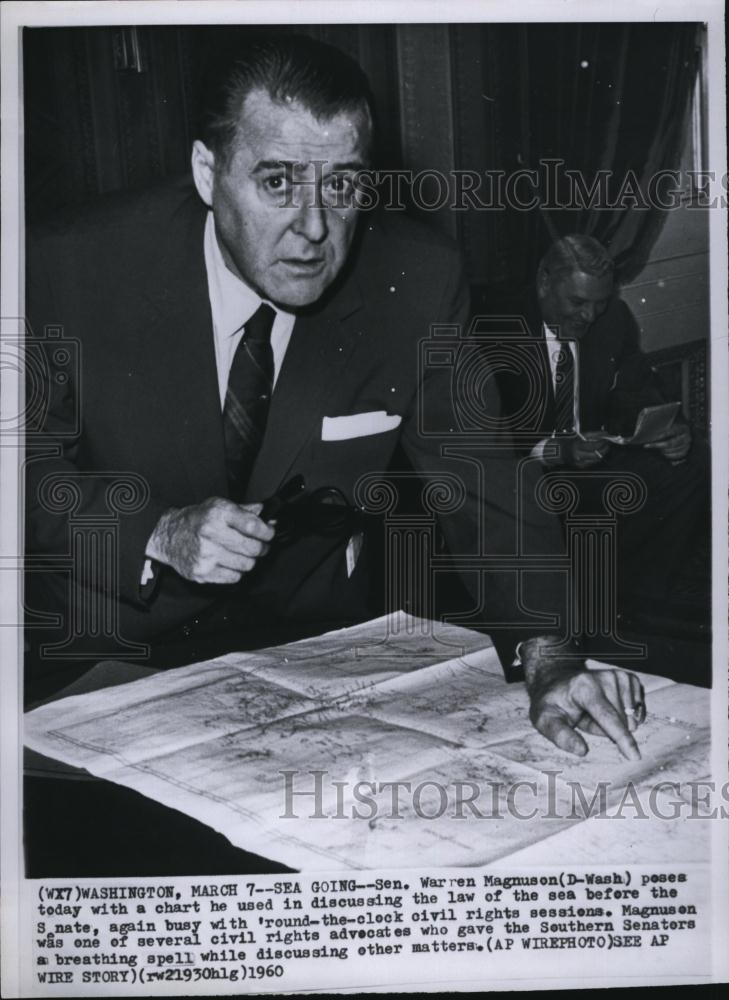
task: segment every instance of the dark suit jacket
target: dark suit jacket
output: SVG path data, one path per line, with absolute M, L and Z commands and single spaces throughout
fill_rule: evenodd
M 103 584 L 118 601 L 120 633 L 129 640 L 149 640 L 195 615 L 230 589 L 193 584 L 166 569 L 151 601 L 140 598 L 140 577 L 148 539 L 162 512 L 227 494 L 221 418 L 203 248 L 204 207 L 187 180 L 136 196 L 118 196 L 49 225 L 29 243 L 28 316 L 36 341 L 50 323 L 63 326 L 63 339 L 78 341 L 79 361 L 59 363 L 56 342 L 48 338 L 44 351 L 49 399 L 39 455 L 30 441 L 27 495 L 30 552 L 48 554 L 69 552 L 69 520 L 109 515 L 109 479 L 130 474 L 134 482 L 127 496 L 115 494 L 120 542 L 114 575 Z M 422 366 L 420 347 L 434 323 L 466 326 L 468 305 L 459 257 L 452 245 L 404 218 L 364 216 L 347 268 L 323 299 L 298 317 L 272 400 L 265 438 L 249 483 L 249 500 L 263 500 L 296 472 L 304 475 L 308 489 L 334 485 L 353 501 L 357 482 L 365 473 L 385 472 L 398 443 L 415 469 L 425 475 L 444 472 L 461 477 L 467 498 L 459 511 L 441 519 L 451 551 L 459 553 L 514 551 L 514 473 L 510 458 L 500 453 L 490 460 L 485 497 L 478 464 L 466 458 L 444 458 L 442 446 L 455 427 L 451 366 Z M 249 598 L 280 618 L 347 621 L 366 615 L 364 568 L 345 574 L 344 541 L 308 538 L 266 558 L 244 586 Z M 402 417 L 399 428 L 343 441 L 322 441 L 322 419 L 378 410 Z M 515 584 L 501 581 L 488 596 L 496 621 L 509 622 L 515 616 Z M 59 609 L 64 603 L 67 580 L 49 573 L 44 581 Z M 90 601 L 86 566 L 76 565 L 80 589 L 71 599 Z M 73 510 L 59 501 L 59 479 L 73 483 Z M 544 532 L 558 541 L 557 526 L 545 520 Z M 514 637 L 509 635 L 503 656 L 510 660 Z
M 641 408 L 665 401 L 647 358 L 640 349 L 638 326 L 628 306 L 615 295 L 610 301 L 606 310 L 577 345 L 577 368 L 580 427 L 583 432 L 604 429 L 613 434 L 631 434 Z M 491 362 L 501 396 L 504 426 L 512 434 L 520 453 L 527 453 L 537 441 L 553 433 L 555 420 L 553 385 L 537 296 L 525 296 L 526 306 L 517 302 L 507 318 L 489 321 L 485 351 Z

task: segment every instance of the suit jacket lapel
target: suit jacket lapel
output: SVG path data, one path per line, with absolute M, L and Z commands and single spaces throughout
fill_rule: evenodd
M 150 328 L 144 331 L 144 343 L 140 345 L 149 379 L 149 391 L 156 392 L 156 410 L 159 421 L 166 426 L 166 438 L 176 450 L 179 461 L 186 472 L 194 493 L 202 498 L 227 493 L 222 425 L 211 314 L 203 249 L 203 235 L 206 211 L 200 203 L 193 201 L 183 205 L 171 222 L 164 245 L 170 249 L 160 261 L 160 271 L 150 281 L 147 294 L 153 308 L 153 320 Z
M 541 375 L 539 390 L 543 397 L 543 405 L 542 416 L 539 429 L 551 434 L 555 424 L 555 400 L 546 338 L 544 332 L 540 307 L 536 296 L 533 292 L 529 299 L 527 307 L 527 322 L 530 335 L 539 343 L 539 370 Z
M 609 352 L 594 334 L 591 329 L 578 346 L 579 355 L 578 374 L 578 396 L 581 427 L 591 431 L 600 427 L 605 419 L 604 408 L 605 394 L 604 390 L 609 384 L 614 364 Z
M 148 278 L 147 291 L 149 323 L 145 325 L 138 348 L 139 370 L 145 371 L 146 391 L 154 396 L 152 406 L 156 421 L 163 425 L 197 498 L 227 494 L 223 432 L 211 315 L 203 250 L 203 236 L 206 212 L 193 193 L 171 221 L 163 243 L 166 252 L 159 259 L 159 270 Z M 260 501 L 273 493 L 295 470 L 295 461 L 313 432 L 320 435 L 326 397 L 337 386 L 363 331 L 356 315 L 362 304 L 362 294 L 351 272 L 344 275 L 320 305 L 298 316 L 272 398 L 264 440 L 251 475 L 246 497 Z
M 264 440 L 251 475 L 247 495 L 252 500 L 264 499 L 276 491 L 288 477 L 297 473 L 295 465 L 298 456 L 313 433 L 320 437 L 322 415 L 328 410 L 324 402 L 340 382 L 352 352 L 362 336 L 358 313 L 362 304 L 361 292 L 355 280 L 350 277 L 330 296 L 322 307 L 299 316 L 296 321 L 272 398 Z

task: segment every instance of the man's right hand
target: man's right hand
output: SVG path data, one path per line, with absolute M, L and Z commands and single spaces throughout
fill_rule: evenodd
M 149 558 L 170 566 L 181 576 L 196 583 L 232 584 L 237 582 L 256 565 L 257 560 L 264 556 L 275 533 L 274 528 L 259 518 L 262 504 L 237 505 L 228 499 L 213 497 L 200 504 L 166 511 L 158 522 L 147 545 L 146 554 Z

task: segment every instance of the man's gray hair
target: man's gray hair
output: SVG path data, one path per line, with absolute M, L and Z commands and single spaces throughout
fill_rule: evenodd
M 589 236 L 571 233 L 552 244 L 540 262 L 539 273 L 546 276 L 551 280 L 577 272 L 581 272 L 596 277 L 612 275 L 614 270 L 614 261 L 608 252 L 598 240 Z

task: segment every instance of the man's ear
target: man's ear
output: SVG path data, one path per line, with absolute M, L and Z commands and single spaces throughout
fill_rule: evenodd
M 202 200 L 208 207 L 212 207 L 214 184 L 214 174 L 215 158 L 213 152 L 209 150 L 201 140 L 195 140 L 192 148 L 191 163 L 193 177 L 196 188 Z
M 537 273 L 536 288 L 538 297 L 540 301 L 544 299 L 548 293 L 550 284 L 549 276 L 543 268 L 539 268 Z

